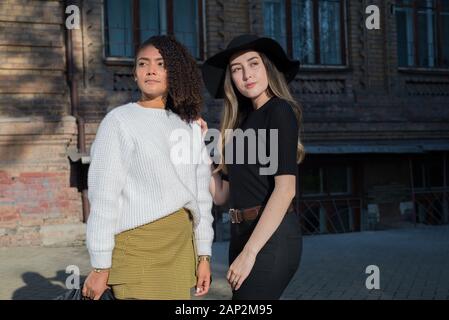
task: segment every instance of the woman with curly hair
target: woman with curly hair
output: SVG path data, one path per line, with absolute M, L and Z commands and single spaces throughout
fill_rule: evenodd
M 211 177 L 210 165 L 197 160 L 207 158 L 207 153 L 197 121 L 202 103 L 201 92 L 201 77 L 195 61 L 184 46 L 170 36 L 154 36 L 143 43 L 138 50 L 135 59 L 134 77 L 141 92 L 141 99 L 116 108 L 109 112 L 101 122 L 91 149 L 91 162 L 88 175 L 88 186 L 91 209 L 87 225 L 87 245 L 93 270 L 88 276 L 83 287 L 83 296 L 93 299 L 99 299 L 106 289 L 111 288 L 117 299 L 190 299 L 192 287 L 196 286 L 196 296 L 203 296 L 208 292 L 211 278 L 210 259 L 213 235 L 211 207 L 213 202 L 208 188 Z M 172 150 L 175 146 L 190 151 L 190 158 L 197 161 L 174 161 Z M 173 132 L 187 133 L 189 139 L 173 140 Z M 202 143 L 190 143 L 196 140 Z

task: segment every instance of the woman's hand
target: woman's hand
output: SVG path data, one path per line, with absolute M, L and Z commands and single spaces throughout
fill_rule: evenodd
M 244 249 L 232 263 L 227 274 L 227 279 L 233 290 L 238 290 L 246 279 L 250 273 L 255 263 L 256 258 L 256 254 Z
M 281 223 L 290 204 L 295 195 L 296 176 L 292 175 L 280 175 L 275 177 L 275 187 L 262 213 L 260 214 L 260 218 L 250 237 L 246 243 L 244 248 L 231 265 L 227 275 L 228 280 L 234 290 L 238 290 L 249 274 L 254 266 L 257 255 L 274 233 Z
M 203 296 L 207 294 L 210 288 L 211 280 L 211 275 L 210 262 L 206 261 L 201 261 L 198 263 L 197 272 L 197 280 L 196 291 L 195 296 Z
M 83 287 L 82 291 L 82 295 L 87 298 L 95 300 L 99 300 L 102 295 L 106 289 L 111 289 L 107 284 L 108 279 L 109 275 L 109 269 L 104 271 L 98 272 L 91 271 L 86 280 Z
M 199 118 L 195 121 L 200 125 L 203 137 L 207 132 L 208 128 L 207 122 L 204 119 L 200 117 L 201 118 Z

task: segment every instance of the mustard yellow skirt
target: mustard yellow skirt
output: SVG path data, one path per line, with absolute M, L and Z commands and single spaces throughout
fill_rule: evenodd
M 114 294 L 117 299 L 145 299 L 170 300 L 191 299 L 191 288 L 196 285 L 197 256 L 193 232 L 193 222 L 189 211 L 183 208 L 165 217 L 148 224 L 121 233 L 115 236 L 115 245 L 112 258 L 112 263 L 108 283 L 112 288 Z

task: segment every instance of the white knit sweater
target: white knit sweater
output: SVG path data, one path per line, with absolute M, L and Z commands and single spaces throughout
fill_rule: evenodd
M 114 243 L 114 236 L 119 233 L 151 222 L 168 215 L 183 207 L 191 210 L 194 220 L 194 231 L 198 255 L 211 255 L 213 235 L 211 207 L 212 199 L 208 188 L 211 176 L 210 165 L 200 161 L 208 157 L 199 125 L 195 123 L 188 124 L 174 113 L 165 109 L 145 108 L 135 103 L 130 103 L 116 108 L 109 112 L 101 122 L 91 149 L 91 160 L 88 176 L 88 196 L 90 203 L 90 214 L 87 225 L 87 244 L 92 266 L 98 268 L 110 268 Z M 173 146 L 186 148 L 190 152 L 191 160 L 186 163 L 178 163 L 173 156 Z M 188 133 L 191 139 L 181 139 L 173 141 L 173 132 L 179 132 L 179 128 L 184 133 Z

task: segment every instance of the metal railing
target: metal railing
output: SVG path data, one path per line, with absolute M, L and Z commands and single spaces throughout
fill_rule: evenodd
M 303 234 L 345 233 L 344 232 L 360 231 L 361 224 L 362 198 L 330 198 L 326 199 L 302 199 L 299 204 L 300 216 Z
M 379 221 L 370 216 L 370 214 L 366 208 L 366 198 L 333 196 L 325 198 L 303 198 L 299 202 L 300 219 L 303 235 L 311 235 L 333 233 L 344 233 L 375 229 Z M 432 189 L 416 189 L 411 192 L 413 206 L 410 206 L 410 213 L 400 218 L 412 222 L 433 225 L 449 224 L 449 188 L 434 188 Z M 230 239 L 229 228 L 230 224 L 228 220 L 221 217 L 227 217 L 226 213 L 220 212 L 216 209 L 215 214 L 216 223 L 215 226 L 217 241 L 225 241 Z M 410 194 L 410 189 L 404 189 L 404 193 Z
M 416 223 L 419 223 L 433 225 L 440 225 L 449 223 L 449 188 L 434 188 L 430 189 L 414 189 L 414 201 L 415 209 Z

